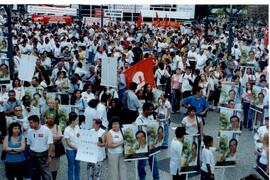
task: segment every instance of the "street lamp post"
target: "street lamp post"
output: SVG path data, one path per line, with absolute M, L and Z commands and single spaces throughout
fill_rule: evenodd
M 14 71 L 13 53 L 12 36 L 11 19 L 11 6 L 9 5 L 5 5 L 4 7 L 6 11 L 7 15 L 7 20 L 8 30 L 7 37 L 8 43 L 8 47 L 7 56 L 9 60 L 10 76 L 11 80 L 13 77 L 12 78 Z
M 231 55 L 231 51 L 233 42 L 233 34 L 232 30 L 233 20 L 234 16 L 239 13 L 240 9 L 238 5 L 236 10 L 235 11 L 232 7 L 232 5 L 230 5 L 230 9 L 229 10 L 226 8 L 224 8 L 224 12 L 229 16 L 229 32 L 228 47 L 228 55 Z

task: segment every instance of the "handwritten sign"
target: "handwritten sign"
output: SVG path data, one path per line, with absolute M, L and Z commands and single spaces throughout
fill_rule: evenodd
M 95 131 L 85 130 L 80 130 L 80 135 L 79 140 L 78 151 L 76 156 L 76 160 L 78 160 L 87 162 L 96 163 L 97 162 L 98 154 L 98 145 L 97 147 L 98 138 L 97 133 L 93 132 Z

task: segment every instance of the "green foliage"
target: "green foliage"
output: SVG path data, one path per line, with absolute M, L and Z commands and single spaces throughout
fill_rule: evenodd
M 220 117 L 219 124 L 220 130 L 229 130 L 230 128 L 230 123 L 229 119 L 228 119 L 226 114 L 222 113 L 220 113 Z

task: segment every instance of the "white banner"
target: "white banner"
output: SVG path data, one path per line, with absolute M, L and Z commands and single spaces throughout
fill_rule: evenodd
M 41 13 L 46 14 L 63 15 L 77 16 L 77 9 L 73 8 L 61 8 L 55 7 L 39 6 L 34 6 L 28 5 L 28 10 L 27 8 L 28 13 L 32 14 L 36 14 Z
M 122 18 L 123 14 L 123 11 L 119 10 L 115 10 L 105 9 L 104 11 L 104 15 L 105 17 L 118 18 Z
M 20 80 L 27 81 L 31 81 L 33 77 L 35 69 L 37 57 L 36 57 L 32 55 L 23 55 L 22 53 L 21 57 L 20 62 L 18 69 L 18 77 Z
M 103 59 L 101 63 L 102 63 L 101 66 L 101 85 L 110 87 L 114 87 L 117 88 L 118 84 L 117 67 L 117 65 L 118 63 L 116 58 L 106 58 L 108 59 Z
M 76 160 L 78 160 L 87 162 L 96 163 L 97 162 L 98 154 L 98 148 L 97 144 L 98 140 L 98 136 L 96 132 L 88 130 L 85 130 L 81 129 L 80 131 L 78 151 L 76 155 Z
M 99 17 L 83 17 L 83 23 L 88 26 L 90 26 L 94 24 L 94 23 L 97 24 L 99 24 L 97 23 L 101 24 L 101 18 Z M 103 18 L 103 24 L 106 25 L 110 22 L 110 19 L 108 18 Z

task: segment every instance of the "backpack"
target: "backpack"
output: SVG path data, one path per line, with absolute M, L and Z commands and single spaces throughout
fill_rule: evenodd
M 166 85 L 167 79 L 165 75 L 165 71 L 163 75 L 159 72 L 161 71 L 158 71 L 161 76 L 160 80 L 160 84 L 164 85 L 165 83 Z

